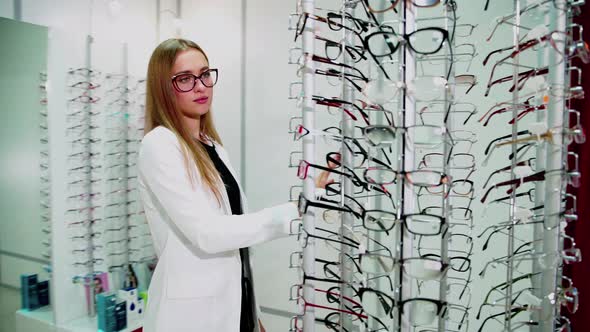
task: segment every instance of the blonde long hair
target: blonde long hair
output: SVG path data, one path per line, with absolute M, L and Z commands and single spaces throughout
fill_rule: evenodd
M 149 61 L 146 85 L 146 102 L 145 129 L 145 135 L 158 126 L 162 126 L 172 131 L 180 142 L 184 158 L 187 174 L 193 186 L 195 185 L 195 175 L 191 170 L 190 164 L 196 165 L 203 184 L 213 192 L 219 204 L 221 204 L 221 193 L 217 186 L 221 181 L 219 174 L 204 147 L 196 142 L 182 120 L 182 113 L 177 105 L 171 80 L 173 66 L 177 56 L 180 52 L 190 49 L 194 49 L 202 53 L 208 62 L 208 58 L 202 48 L 192 41 L 184 39 L 168 39 L 161 43 L 153 52 Z M 211 110 L 200 117 L 200 133 L 222 145 L 221 139 L 215 128 L 212 117 Z

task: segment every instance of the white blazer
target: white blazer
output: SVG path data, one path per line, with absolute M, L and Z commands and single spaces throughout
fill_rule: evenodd
M 224 187 L 220 187 L 224 203 L 219 207 L 214 195 L 202 185 L 196 167 L 191 164 L 196 178 L 193 187 L 188 177 L 179 141 L 171 131 L 163 127 L 157 127 L 147 134 L 142 141 L 139 153 L 139 190 L 159 261 L 149 286 L 147 306 L 144 317 L 144 332 L 239 332 L 241 305 L 241 264 L 239 249 L 289 235 L 289 222 L 299 216 L 295 204 L 287 203 L 253 213 L 247 213 L 246 199 L 240 187 L 244 215 L 231 215 L 231 207 Z M 226 152 L 219 144 L 214 143 L 217 152 L 233 176 L 237 179 Z

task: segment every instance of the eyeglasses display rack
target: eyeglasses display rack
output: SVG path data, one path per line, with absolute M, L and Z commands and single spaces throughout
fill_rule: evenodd
M 469 36 L 472 30 L 459 28 L 455 1 L 425 1 L 343 1 L 341 7 L 333 9 L 320 8 L 317 1 L 300 1 L 290 19 L 290 28 L 303 44 L 290 48 L 289 63 L 299 65 L 297 73 L 301 80 L 291 83 L 290 95 L 302 108 L 302 117 L 292 116 L 289 127 L 296 141 L 302 142 L 302 150 L 291 152 L 290 167 L 296 167 L 303 184 L 298 202 L 303 224 L 298 228 L 296 219 L 290 227 L 303 249 L 291 255 L 290 267 L 298 270 L 299 283 L 291 287 L 290 299 L 298 304 L 297 315 L 291 319 L 289 331 L 311 331 L 327 329 L 333 331 L 414 331 L 463 331 L 469 328 L 471 257 L 473 245 L 471 231 L 473 226 L 470 205 L 474 197 L 473 183 L 470 179 L 475 169 L 475 158 L 468 151 L 475 141 L 475 134 L 464 131 L 459 124 L 465 124 L 476 111 L 460 103 L 459 92 L 468 93 L 477 82 L 474 76 L 456 69 L 469 70 L 470 58 L 464 47 L 453 53 L 457 40 Z M 326 171 L 337 179 L 322 190 L 315 189 L 319 171 Z M 327 148 L 322 143 L 329 145 L 324 164 L 317 153 Z
M 51 206 L 51 194 L 50 187 L 51 177 L 49 173 L 49 140 L 47 110 L 47 73 L 42 71 L 39 75 L 40 103 L 42 106 L 40 113 L 40 126 L 41 132 L 40 139 L 41 143 L 40 162 L 41 177 L 40 182 L 40 204 L 41 208 L 40 212 L 41 230 L 44 235 L 43 245 L 45 246 L 44 252 L 42 252 L 42 256 L 49 261 L 51 260 L 51 226 L 50 222 Z M 51 263 L 44 267 L 47 272 L 51 273 Z
M 304 69 L 302 75 L 302 89 L 303 93 L 302 110 L 302 119 L 303 125 L 309 128 L 315 128 L 316 124 L 314 103 L 311 98 L 316 90 L 315 85 L 315 77 L 314 72 L 315 66 L 312 60 L 306 56 L 306 52 L 313 54 L 315 47 L 313 31 L 315 27 L 315 22 L 309 22 L 308 30 L 302 32 L 302 53 L 304 64 Z M 312 277 L 316 275 L 315 266 L 315 241 L 311 240 L 303 250 L 302 255 L 303 270 L 305 274 Z M 315 138 L 312 134 L 302 139 L 302 157 L 315 163 Z M 309 299 L 309 303 L 315 303 L 315 287 L 312 280 L 310 284 L 302 287 L 297 293 L 302 293 L 304 298 Z M 315 234 L 315 218 L 305 214 L 302 218 L 303 230 L 308 234 Z M 307 314 L 303 316 L 303 327 L 314 331 L 315 320 L 316 316 L 312 306 Z M 303 193 L 308 197 L 314 197 L 314 184 L 313 177 L 311 176 L 303 181 Z M 314 14 L 314 0 L 308 1 L 303 0 L 301 4 L 303 11 Z M 312 169 L 311 175 L 314 174 Z
M 51 266 L 52 322 L 46 323 L 65 331 L 97 330 L 95 295 L 99 293 L 130 288 L 146 291 L 156 258 L 147 224 L 139 199 L 136 164 L 139 144 L 143 136 L 145 93 L 145 80 L 127 74 L 127 44 L 120 44 L 116 47 L 95 48 L 96 41 L 89 35 L 85 41 L 84 54 L 78 58 L 64 59 L 53 56 L 60 46 L 80 42 L 73 37 L 56 34 L 51 39 L 48 74 L 43 74 L 42 90 L 46 93 L 40 101 L 47 106 L 41 125 L 45 132 L 42 136 L 42 143 L 46 143 L 47 149 L 42 151 L 41 166 L 43 175 L 52 180 L 42 180 L 41 203 L 46 210 L 42 215 L 43 231 L 49 235 L 47 256 L 51 258 Z M 128 331 L 141 327 L 141 321 L 134 318 L 128 322 Z M 22 317 L 46 316 L 44 312 L 31 311 Z M 110 57 L 100 58 L 101 49 L 108 50 Z M 72 63 L 82 63 L 76 67 Z
M 512 44 L 491 52 L 483 62 L 489 65 L 494 62 L 485 96 L 491 91 L 512 84 L 510 101 L 496 103 L 480 121 L 485 120 L 484 127 L 495 116 L 494 121 L 500 121 L 503 113 L 509 114 L 511 134 L 493 140 L 485 153 L 488 160 L 492 153 L 504 146 L 510 146 L 509 166 L 491 173 L 490 178 L 495 174 L 510 173 L 510 180 L 497 182 L 488 188 L 481 200 L 489 206 L 508 202 L 508 220 L 489 226 L 481 235 L 490 231 L 484 250 L 492 237 L 503 242 L 501 237 L 506 236 L 507 250 L 506 255 L 489 261 L 479 274 L 485 278 L 485 272 L 500 266 L 506 267 L 506 280 L 496 280 L 478 309 L 479 331 L 495 330 L 570 331 L 570 323 L 563 310 L 575 313 L 578 303 L 578 293 L 570 278 L 563 275 L 563 265 L 581 261 L 581 254 L 572 238 L 565 234 L 566 226 L 577 219 L 575 196 L 568 193 L 568 187 L 577 185 L 580 175 L 577 165 L 578 156 L 568 151 L 568 147 L 572 142 L 583 143 L 585 139 L 579 120 L 579 112 L 570 107 L 572 99 L 584 98 L 580 83 L 581 71 L 572 66 L 571 60 L 578 57 L 587 61 L 588 50 L 582 38 L 582 31 L 572 20 L 583 1 L 526 1 L 515 0 L 512 11 L 499 18 L 488 39 L 505 26 L 512 29 Z M 505 197 L 488 200 L 491 190 L 509 188 Z M 503 67 L 509 75 L 498 79 Z
M 576 313 L 579 294 L 571 279 L 563 275 L 563 265 L 581 261 L 581 252 L 565 231 L 568 223 L 576 221 L 576 197 L 567 191 L 569 186 L 579 186 L 578 156 L 567 149 L 570 144 L 585 142 L 579 111 L 571 108 L 572 100 L 583 98 L 580 69 L 571 63 L 575 57 L 588 63 L 590 53 L 579 25 L 572 22 L 584 1 L 548 0 L 514 1 L 512 9 L 495 20 L 485 42 L 501 45 L 483 57 L 484 77 L 491 68 L 483 95 L 496 103 L 478 120 L 485 127 L 493 123 L 494 135 L 509 132 L 491 140 L 480 155 L 477 133 L 470 128 L 479 105 L 466 100 L 479 78 L 469 72 L 478 49 L 470 40 L 476 25 L 461 22 L 455 1 L 343 1 L 339 8 L 325 8 L 322 1 L 299 1 L 289 23 L 297 44 L 289 51 L 289 63 L 298 65 L 298 80 L 290 84 L 290 96 L 302 110 L 302 116 L 292 116 L 288 128 L 302 148 L 291 153 L 290 165 L 304 184 L 291 187 L 291 200 L 301 187 L 298 203 L 302 219 L 293 221 L 291 229 L 303 249 L 291 255 L 290 267 L 298 271 L 298 283 L 291 287 L 290 299 L 297 304 L 297 315 L 291 319 L 289 331 L 478 331 L 570 331 L 566 310 Z M 336 178 L 322 190 L 314 189 L 322 171 Z M 472 262 L 484 268 L 472 278 Z M 484 244 L 475 246 L 473 228 L 483 229 L 475 238 Z M 512 44 L 498 36 L 511 31 Z M 476 199 L 476 186 L 482 185 L 483 194 Z M 481 164 L 484 172 L 476 172 L 476 164 Z M 480 218 L 486 224 L 473 223 Z

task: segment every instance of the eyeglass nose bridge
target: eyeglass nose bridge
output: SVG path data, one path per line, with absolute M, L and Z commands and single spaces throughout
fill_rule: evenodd
M 191 90 L 188 91 L 192 91 L 196 89 L 199 90 L 204 90 L 208 88 L 204 83 L 201 77 L 199 76 L 194 76 L 193 79 L 194 79 L 193 84 L 194 84 Z

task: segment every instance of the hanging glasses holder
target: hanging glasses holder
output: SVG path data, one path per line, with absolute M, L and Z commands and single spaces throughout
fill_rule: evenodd
M 505 236 L 508 250 L 504 257 L 495 258 L 485 264 L 479 276 L 486 277 L 486 272 L 499 266 L 506 266 L 506 279 L 490 289 L 479 308 L 477 318 L 480 322 L 479 331 L 513 330 L 525 328 L 535 331 L 569 331 L 569 320 L 563 315 L 562 310 L 576 311 L 578 303 L 577 290 L 569 278 L 563 276 L 563 265 L 581 261 L 581 255 L 573 240 L 564 233 L 567 225 L 577 219 L 575 196 L 568 193 L 568 188 L 579 183 L 580 172 L 577 166 L 577 155 L 567 150 L 571 143 L 582 143 L 586 140 L 578 118 L 579 111 L 570 108 L 572 99 L 583 98 L 580 82 L 581 70 L 572 66 L 571 59 L 578 57 L 584 60 L 587 49 L 576 45 L 584 45 L 581 32 L 571 21 L 582 1 L 523 1 L 515 0 L 514 12 L 499 18 L 487 41 L 504 26 L 512 27 L 512 45 L 490 52 L 483 64 L 493 65 L 486 93 L 504 86 L 510 86 L 511 101 L 496 103 L 480 121 L 499 121 L 502 113 L 510 114 L 511 134 L 493 140 L 486 151 L 488 161 L 494 149 L 507 145 L 511 146 L 510 165 L 489 175 L 510 173 L 510 180 L 497 182 L 488 187 L 481 201 L 489 205 L 508 202 L 508 220 L 486 228 L 479 237 L 488 236 L 483 251 L 489 243 Z M 507 189 L 508 196 L 492 199 L 490 193 Z M 502 67 L 511 68 L 511 75 L 499 78 Z M 532 51 L 536 51 L 537 57 L 531 57 Z M 535 117 L 526 115 L 535 112 Z M 498 119 L 491 120 L 495 114 Z
M 356 328 L 362 331 L 418 330 L 459 331 L 469 326 L 468 311 L 470 304 L 470 260 L 473 244 L 470 234 L 473 223 L 470 203 L 474 198 L 473 183 L 469 178 L 475 169 L 475 160 L 469 149 L 475 141 L 475 134 L 455 125 L 467 123 L 476 110 L 474 104 L 462 103 L 456 96 L 458 90 L 468 91 L 477 83 L 474 75 L 462 72 L 457 75 L 455 67 L 464 63 L 468 69 L 476 48 L 460 39 L 469 37 L 474 26 L 458 27 L 455 2 L 382 2 L 381 8 L 373 1 L 344 1 L 339 9 L 316 8 L 314 1 L 299 1 L 295 14 L 290 15 L 290 28 L 300 43 L 289 50 L 289 64 L 299 64 L 297 76 L 301 79 L 290 84 L 289 98 L 295 100 L 302 113 L 291 117 L 288 130 L 302 146 L 300 150 L 291 152 L 289 166 L 295 168 L 304 185 L 294 185 L 290 190 L 290 199 L 298 202 L 303 218 L 291 222 L 291 234 L 296 236 L 302 248 L 291 254 L 289 267 L 298 270 L 299 282 L 291 287 L 290 299 L 298 304 L 298 313 L 290 321 L 290 331 L 314 331 L 319 324 L 335 331 L 350 331 Z M 315 188 L 316 175 L 325 170 L 336 180 L 323 190 Z M 456 58 L 452 54 L 458 39 L 462 46 Z M 422 10 L 427 14 L 422 18 L 417 15 Z

